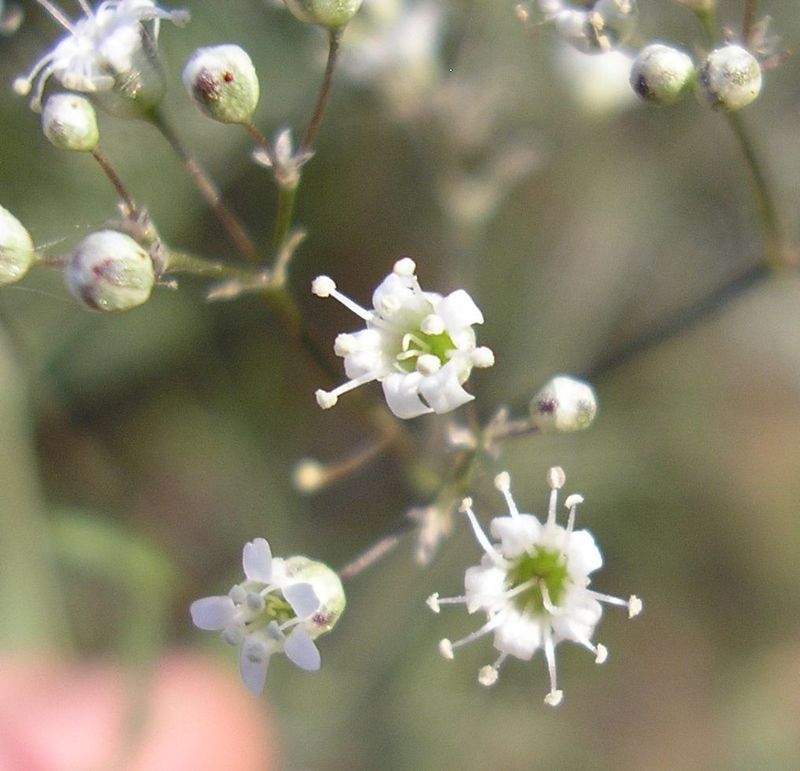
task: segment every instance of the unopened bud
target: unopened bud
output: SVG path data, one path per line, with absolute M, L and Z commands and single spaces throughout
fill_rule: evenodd
M 582 430 L 590 426 L 597 414 L 597 400 L 593 389 L 588 383 L 566 376 L 555 376 L 533 398 L 530 403 L 530 412 L 533 425 L 543 431 L 570 432 Z
M 342 28 L 354 17 L 362 4 L 362 0 L 285 0 L 286 6 L 296 18 L 304 22 L 323 26 L 333 29 Z
M 91 234 L 78 244 L 65 270 L 65 279 L 70 292 L 78 299 L 93 309 L 103 311 L 124 311 L 135 307 L 147 301 L 155 283 L 156 277 L 152 259 L 144 249 L 129 236 L 114 230 L 102 230 Z
M 306 583 L 311 585 L 319 602 L 319 608 L 302 623 L 311 640 L 332 629 L 345 609 L 346 599 L 341 581 L 336 572 L 323 563 L 301 556 L 293 556 L 283 560 L 283 567 L 290 580 L 287 584 Z
M 35 259 L 34 245 L 26 228 L 20 223 L 18 219 L 2 206 L 0 206 L 0 286 L 13 283 L 21 279 L 27 272 Z
M 198 49 L 187 62 L 183 72 L 183 82 L 188 92 L 203 112 L 213 119 L 226 124 L 249 124 L 259 100 L 260 91 L 258 77 L 249 55 L 238 45 L 220 45 Z
M 47 139 L 58 149 L 90 152 L 95 148 L 99 140 L 99 134 L 94 106 L 85 98 L 74 94 L 56 94 L 48 98 L 42 113 L 42 128 Z
M 725 111 L 735 111 L 748 105 L 758 97 L 762 86 L 762 76 L 760 64 L 753 55 L 744 48 L 736 45 L 728 45 L 711 52 L 700 68 L 698 77 L 699 93 L 712 108 Z
M 694 81 L 695 68 L 692 59 L 685 53 L 675 48 L 661 44 L 651 44 L 641 50 L 631 68 L 630 81 L 632 88 L 641 99 L 660 105 L 672 105 L 681 100 L 690 89 Z

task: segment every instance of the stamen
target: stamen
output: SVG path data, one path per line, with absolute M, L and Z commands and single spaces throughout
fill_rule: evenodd
M 93 11 L 87 0 L 79 0 L 79 3 L 86 16 L 93 16 Z
M 507 567 L 506 562 L 489 541 L 477 520 L 472 508 L 472 499 L 468 497 L 463 499 L 459 509 L 468 517 L 476 538 L 485 552 L 498 567 Z
M 487 368 L 493 366 L 495 362 L 495 357 L 493 351 L 489 348 L 485 346 L 479 346 L 471 353 L 471 360 L 474 367 L 481 368 Z
M 481 685 L 488 687 L 492 685 L 498 680 L 499 670 L 508 655 L 507 653 L 502 653 L 492 665 L 486 665 L 479 670 L 478 680 Z
M 445 638 L 440 641 L 439 646 L 439 651 L 443 658 L 450 660 L 454 658 L 453 648 L 452 644 L 450 640 Z
M 565 552 L 568 543 L 569 537 L 573 531 L 574 527 L 577 506 L 585 501 L 582 496 L 578 494 L 574 494 L 567 497 L 564 506 L 569 509 L 569 516 L 566 530 L 567 532 L 567 537 L 565 540 L 564 550 Z
M 557 615 L 561 613 L 561 609 L 553 604 L 546 583 L 543 579 L 531 579 L 534 581 L 538 580 L 540 589 L 542 596 L 542 603 L 545 609 L 552 615 Z
M 331 391 L 326 391 L 323 389 L 319 389 L 314 393 L 318 404 L 322 409 L 328 409 L 334 406 L 337 402 L 339 396 L 360 386 L 378 379 L 379 373 L 369 372 L 359 377 L 349 381 L 337 387 Z
M 420 328 L 423 333 L 434 336 L 441 334 L 445 331 L 445 324 L 441 317 L 435 314 L 430 314 L 423 319 L 420 325 Z
M 510 514 L 513 517 L 519 516 L 519 512 L 510 492 L 510 476 L 508 472 L 505 471 L 500 473 L 495 477 L 494 484 L 497 490 L 503 494 Z
M 414 262 L 411 258 L 405 257 L 396 262 L 393 267 L 393 272 L 399 276 L 406 277 L 410 277 L 414 275 L 416 270 L 416 266 Z
M 628 617 L 632 618 L 638 615 L 643 610 L 643 604 L 640 598 L 632 594 L 628 600 L 624 600 L 613 596 L 587 589 L 586 591 L 596 600 L 612 605 L 628 608 Z
M 426 603 L 437 615 L 440 611 L 440 605 L 451 604 L 466 604 L 468 600 L 466 596 L 440 597 L 438 592 L 433 594 L 426 599 Z
M 433 375 L 441 369 L 441 362 L 437 356 L 430 354 L 421 354 L 417 360 L 417 371 L 424 376 Z
M 335 282 L 329 276 L 321 275 L 316 278 L 312 283 L 312 292 L 319 297 L 323 298 L 332 297 L 345 307 L 363 319 L 370 322 L 375 315 L 338 291 Z
M 72 34 L 75 34 L 76 29 L 70 20 L 58 6 L 48 0 L 36 0 L 52 17 L 56 21 L 68 31 Z M 91 15 L 91 10 L 88 14 Z
M 455 648 L 464 646 L 492 632 L 501 623 L 501 617 L 495 616 L 477 630 L 454 642 L 442 640 L 440 643 L 440 651 L 445 658 L 453 658 L 453 652 Z M 448 644 L 443 646 L 451 654 L 448 656 L 442 651 L 442 647 L 445 642 Z
M 563 696 L 563 691 L 557 689 L 557 677 L 555 655 L 555 651 L 550 628 L 545 628 L 544 633 L 544 651 L 547 664 L 550 682 L 550 692 L 544 697 L 544 702 L 550 706 L 556 706 L 561 703 Z
M 640 614 L 643 608 L 643 604 L 640 598 L 635 595 L 631 595 L 628 601 L 628 614 L 630 619 Z

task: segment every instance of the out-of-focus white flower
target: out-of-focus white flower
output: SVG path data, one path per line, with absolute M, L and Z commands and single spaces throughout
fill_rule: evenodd
M 440 49 L 443 27 L 443 12 L 441 4 L 428 0 L 365 0 L 361 11 L 348 26 L 347 45 L 341 55 L 341 69 L 353 82 L 374 84 L 384 96 L 388 105 L 400 115 L 414 113 L 420 102 L 435 84 L 441 72 Z
M 574 47 L 585 53 L 597 53 L 614 49 L 630 37 L 635 27 L 638 16 L 637 0 L 571 0 L 540 0 L 540 8 L 548 20 L 552 21 L 560 37 Z
M 222 631 L 222 637 L 229 645 L 240 646 L 240 672 L 245 686 L 257 696 L 263 691 L 270 657 L 275 653 L 283 652 L 298 667 L 307 671 L 317 671 L 320 666 L 320 654 L 313 640 L 333 628 L 345 606 L 345 595 L 337 574 L 323 564 L 304 557 L 273 558 L 267 540 L 257 538 L 243 546 L 244 581 L 234 586 L 227 595 L 206 597 L 192 603 L 190 610 L 193 623 L 202 630 Z
M 627 601 L 589 590 L 590 574 L 602 566 L 602 557 L 592 535 L 586 530 L 574 531 L 575 509 L 584 499 L 579 495 L 570 495 L 564 503 L 570 514 L 565 528 L 556 523 L 557 492 L 564 484 L 565 476 L 562 468 L 554 467 L 547 474 L 551 489 L 547 519 L 543 524 L 532 514 L 520 513 L 511 495 L 509 475 L 504 472 L 495 477 L 495 485 L 506 499 L 510 515 L 493 518 L 490 533 L 500 543 L 492 543 L 478 524 L 470 499 L 464 499 L 462 506 L 485 553 L 479 565 L 468 568 L 465 575 L 465 595 L 441 599 L 437 593 L 428 598 L 428 606 L 438 614 L 441 604 L 464 603 L 469 613 L 480 611 L 486 614 L 487 621 L 479 630 L 456 642 L 444 638 L 440 643 L 440 653 L 452 660 L 454 649 L 488 634 L 494 633 L 494 647 L 501 653 L 495 663 L 481 668 L 478 679 L 482 685 L 489 686 L 497 680 L 499 668 L 508 656 L 529 661 L 538 649 L 543 649 L 549 672 L 550 688 L 544 702 L 554 707 L 562 701 L 563 693 L 557 686 L 555 647 L 562 639 L 576 642 L 592 652 L 598 664 L 606 660 L 607 648 L 591 641 L 602 614 L 601 602 L 627 607 L 630 618 L 642 610 L 642 603 L 634 594 Z
M 153 21 L 153 40 L 157 39 L 160 19 L 167 19 L 178 25 L 188 22 L 188 12 L 181 10 L 164 11 L 151 0 L 104 0 L 93 11 L 86 0 L 80 2 L 85 15 L 77 21 L 72 22 L 54 2 L 40 2 L 67 32 L 34 66 L 28 75 L 17 78 L 14 83 L 15 92 L 26 96 L 36 85 L 31 107 L 38 112 L 41 108 L 41 100 L 47 80 L 53 75 L 66 89 L 89 93 L 111 89 L 119 77 L 132 70 L 135 57 L 143 45 L 144 23 Z
M 562 81 L 580 107 L 588 113 L 599 116 L 610 115 L 635 106 L 637 101 L 631 89 L 629 80 L 633 57 L 618 50 L 614 50 L 589 56 L 568 45 L 562 45 L 558 53 L 558 59 Z
M 312 283 L 312 292 L 321 297 L 332 296 L 366 322 L 366 330 L 336 336 L 335 354 L 344 358 L 345 372 L 351 380 L 331 391 L 318 390 L 315 397 L 323 410 L 332 407 L 340 395 L 360 385 L 377 380 L 382 383 L 388 406 L 397 417 L 408 418 L 431 412 L 446 413 L 473 399 L 462 386 L 469 376 L 473 367 L 489 367 L 495 362 L 491 349 L 476 346 L 473 324 L 483 323 L 483 315 L 468 293 L 461 288 L 446 296 L 422 290 L 415 274 L 416 264 L 408 257 L 396 262 L 392 273 L 385 278 L 372 294 L 373 310 L 367 310 L 337 291 L 334 281 L 329 276 L 320 276 Z

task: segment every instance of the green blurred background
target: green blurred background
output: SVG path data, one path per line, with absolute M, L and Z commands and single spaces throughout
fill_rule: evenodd
M 436 641 L 470 632 L 479 620 L 455 609 L 433 617 L 423 602 L 432 591 L 456 595 L 480 551 L 461 520 L 429 569 L 413 564 L 411 540 L 347 586 L 349 606 L 335 632 L 320 640 L 324 668 L 314 677 L 273 660 L 264 700 L 278 724 L 283 767 L 294 769 L 794 769 L 800 766 L 800 526 L 800 280 L 789 272 L 766 281 L 706 321 L 596 379 L 602 409 L 594 428 L 582 434 L 516 440 L 475 478 L 476 507 L 485 522 L 503 508 L 489 480 L 507 467 L 521 507 L 542 513 L 547 467 L 560 463 L 567 471 L 567 490 L 586 496 L 578 524 L 593 531 L 608 563 L 592 586 L 616 595 L 640 594 L 646 611 L 633 623 L 611 610 L 597 632 L 612 654 L 603 668 L 574 646 L 559 647 L 559 673 L 566 701 L 555 711 L 541 704 L 547 688 L 544 662 L 509 662 L 492 690 L 477 686 L 477 668 L 494 658 L 488 639 L 443 662 Z M 747 171 L 726 121 L 691 99 L 669 110 L 628 103 L 606 108 L 579 96 L 552 29 L 526 34 L 509 1 L 436 2 L 442 17 L 434 67 L 359 80 L 343 67 L 299 196 L 297 219 L 310 232 L 291 266 L 291 287 L 317 342 L 331 354 L 334 334 L 356 327 L 345 310 L 310 296 L 310 280 L 323 271 L 362 303 L 400 255 L 414 256 L 423 288 L 444 292 L 466 287 L 486 314 L 478 339 L 495 350 L 497 365 L 470 378 L 477 414 L 484 421 L 503 403 L 518 410 L 553 373 L 587 373 L 598 361 L 759 260 L 760 247 Z M 303 456 L 336 462 L 375 439 L 360 398 L 343 397 L 335 410 L 319 411 L 312 392 L 328 381 L 256 296 L 214 306 L 203 302 L 203 282 L 186 280 L 178 292 L 160 288 L 144 307 L 116 317 L 85 312 L 69 297 L 57 272 L 42 270 L 0 293 L 0 599 L 2 647 L 143 665 L 176 645 L 202 649 L 236 671 L 233 650 L 190 626 L 187 603 L 238 581 L 242 543 L 264 535 L 279 556 L 302 552 L 339 567 L 395 525 L 420 499 L 405 469 L 390 452 L 321 494 L 303 497 L 292 487 L 291 470 Z M 246 133 L 214 124 L 195 111 L 179 82 L 182 64 L 197 45 L 236 42 L 247 48 L 261 77 L 262 95 L 256 123 L 268 134 L 306 121 L 324 62 L 325 37 L 270 3 L 254 0 L 196 1 L 186 30 L 163 25 L 160 45 L 169 75 L 167 112 L 261 242 L 269 243 L 276 196 L 269 174 L 251 163 Z M 27 104 L 6 87 L 0 94 L 0 199 L 54 255 L 115 216 L 113 192 L 88 157 L 60 153 L 46 143 Z M 149 126 L 101 115 L 102 146 L 170 244 L 235 262 L 228 243 L 167 146 Z M 797 238 L 800 197 L 800 72 L 795 56 L 766 75 L 763 96 L 742 114 L 765 157 L 790 237 Z M 53 24 L 32 7 L 20 32 L 0 41 L 0 79 L 7 84 L 30 66 L 54 36 Z M 692 15 L 674 2 L 641 0 L 641 41 L 669 40 L 693 51 L 701 39 Z M 407 425 L 433 473 L 448 468 L 440 436 L 450 417 L 424 416 Z M 762 2 L 783 48 L 796 49 L 800 36 L 796 2 Z M 742 2 L 720 2 L 720 19 L 736 29 Z

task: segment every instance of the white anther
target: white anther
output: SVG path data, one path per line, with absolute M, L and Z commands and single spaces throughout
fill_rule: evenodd
M 450 660 L 454 659 L 453 645 L 449 639 L 445 638 L 440 641 L 439 646 L 439 651 L 442 656 L 443 657 Z
M 548 705 L 553 707 L 557 706 L 562 702 L 563 698 L 563 690 L 553 690 L 547 694 L 544 698 L 544 703 Z
M 557 466 L 550 468 L 547 474 L 547 482 L 552 490 L 557 490 L 562 488 L 566 480 L 565 471 L 560 467 Z
M 595 663 L 599 664 L 603 664 L 607 660 L 608 656 L 608 651 L 607 647 L 601 644 L 597 644 L 595 654 Z
M 471 353 L 471 360 L 473 365 L 478 368 L 487 368 L 493 366 L 495 362 L 495 357 L 493 351 L 489 348 L 485 346 L 479 346 Z
M 335 354 L 340 357 L 345 357 L 350 355 L 357 350 L 357 343 L 354 335 L 349 333 L 341 333 L 335 338 L 334 347 Z
M 508 472 L 504 471 L 496 475 L 494 479 L 494 485 L 497 490 L 501 492 L 505 492 L 510 490 L 510 476 Z
M 628 614 L 629 618 L 633 618 L 641 613 L 643 608 L 643 604 L 640 598 L 635 595 L 631 595 L 628 601 Z
M 336 289 L 336 285 L 332 278 L 325 275 L 321 275 L 314 279 L 312 283 L 312 293 L 321 298 L 328 298 Z
M 294 485 L 300 492 L 309 493 L 315 492 L 325 485 L 328 479 L 328 475 L 325 466 L 315 459 L 309 458 L 304 458 L 297 463 L 294 469 L 292 477 Z
M 416 266 L 414 262 L 411 258 L 405 257 L 396 262 L 393 268 L 393 272 L 399 276 L 409 277 L 414 275 L 416 270 Z
M 565 508 L 569 509 L 574 507 L 584 502 L 583 496 L 579 494 L 572 494 L 566 498 L 564 504 Z
M 473 503 L 473 499 L 470 497 L 463 498 L 459 507 L 459 511 L 464 513 L 472 507 Z
M 334 406 L 338 400 L 338 396 L 331 392 L 326 391 L 322 389 L 318 389 L 315 393 L 316 400 L 319 406 L 323 409 L 328 409 Z
M 478 681 L 482 686 L 488 687 L 496 683 L 498 676 L 498 672 L 492 665 L 485 665 L 479 670 Z
M 431 610 L 435 613 L 440 613 L 439 594 L 438 592 L 432 594 L 426 599 L 426 603 Z
M 439 316 L 435 314 L 430 314 L 421 321 L 420 328 L 422 332 L 428 335 L 437 335 L 442 334 L 445 330 L 445 325 L 443 319 Z
M 441 369 L 441 362 L 437 356 L 430 354 L 423 354 L 418 357 L 417 362 L 417 371 L 424 376 L 432 375 Z

